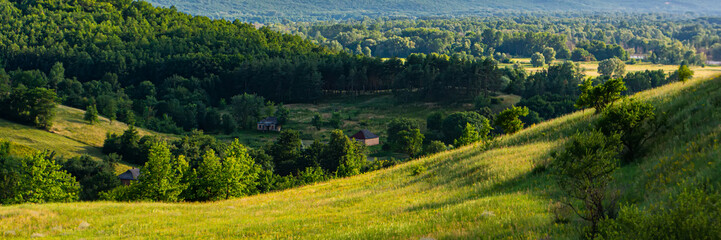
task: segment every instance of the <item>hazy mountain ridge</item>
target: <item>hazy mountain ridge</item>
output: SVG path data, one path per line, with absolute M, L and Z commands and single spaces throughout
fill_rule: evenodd
M 486 15 L 504 13 L 531 12 L 541 11 L 550 12 L 582 11 L 647 12 L 670 12 L 675 13 L 694 12 L 704 14 L 721 13 L 721 6 L 712 0 L 693 0 L 689 1 L 667 0 L 644 0 L 634 1 L 612 0 L 607 1 L 595 0 L 588 1 L 570 0 L 508 0 L 503 2 L 488 0 L 459 0 L 441 1 L 419 0 L 393 0 L 389 1 L 367 0 L 272 0 L 262 1 L 240 0 L 219 0 L 215 1 L 207 0 L 194 1 L 184 0 L 147 0 L 152 4 L 160 6 L 175 6 L 178 10 L 195 15 L 202 15 L 215 18 L 237 19 L 254 22 L 277 22 L 285 19 L 293 21 L 326 20 L 333 20 L 368 17 L 396 16 L 401 17 Z

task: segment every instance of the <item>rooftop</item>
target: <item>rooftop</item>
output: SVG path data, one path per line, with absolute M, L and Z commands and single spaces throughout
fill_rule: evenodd
M 366 129 L 364 129 L 351 136 L 351 138 L 360 139 L 369 139 L 378 138 L 379 136 L 373 133 Z

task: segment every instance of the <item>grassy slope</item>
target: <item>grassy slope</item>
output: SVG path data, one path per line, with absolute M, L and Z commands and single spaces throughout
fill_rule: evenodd
M 99 123 L 91 125 L 82 119 L 85 111 L 61 105 L 56 108 L 56 117 L 50 131 L 45 131 L 28 126 L 0 119 L 0 138 L 13 142 L 14 153 L 18 155 L 28 155 L 33 153 L 38 150 L 48 150 L 55 151 L 59 156 L 66 157 L 73 157 L 83 155 L 87 155 L 97 160 L 104 158 L 101 149 L 107 133 L 121 133 L 127 129 L 127 125 L 117 121 L 110 123 L 109 119 L 102 117 L 99 118 Z M 140 129 L 139 134 L 144 135 L 152 134 L 164 137 L 172 137 Z M 127 170 L 129 166 L 121 164 L 116 170 L 120 172 Z
M 567 224 L 553 224 L 548 209 L 556 190 L 546 173 L 533 173 L 534 167 L 547 162 L 551 151 L 558 149 L 569 135 L 589 126 L 594 117 L 591 111 L 585 110 L 534 126 L 515 135 L 497 140 L 492 150 L 483 151 L 476 145 L 442 153 L 383 170 L 345 179 L 340 179 L 290 190 L 213 203 L 116 203 L 106 202 L 7 206 L 0 208 L 0 234 L 11 232 L 18 237 L 27 237 L 35 233 L 57 238 L 104 237 L 189 238 L 254 238 L 355 239 L 417 238 L 427 236 L 438 238 L 513 238 L 536 239 L 551 236 L 555 239 L 576 238 L 577 220 Z M 623 191 L 622 200 L 646 206 L 663 200 L 668 193 L 676 191 L 684 180 L 703 178 L 718 182 L 721 163 L 721 149 L 718 142 L 721 134 L 721 80 L 697 80 L 685 84 L 677 83 L 640 93 L 637 97 L 654 103 L 660 111 L 669 112 L 669 129 L 652 143 L 652 153 L 638 163 L 625 166 L 617 173 L 617 187 Z M 416 177 L 411 175 L 412 169 L 421 164 L 429 169 Z M 81 222 L 89 222 L 90 228 L 77 228 Z

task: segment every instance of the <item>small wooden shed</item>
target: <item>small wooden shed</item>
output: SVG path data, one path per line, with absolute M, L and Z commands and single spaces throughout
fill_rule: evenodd
M 351 138 L 355 139 L 355 140 L 364 144 L 367 146 L 372 146 L 380 144 L 379 140 L 379 136 L 373 133 L 366 129 L 364 129 L 351 136 Z
M 281 126 L 278 122 L 278 121 L 276 117 L 267 117 L 257 123 L 257 130 L 260 131 L 281 131 Z
M 122 184 L 127 186 L 131 184 L 131 181 L 137 181 L 140 173 L 140 169 L 136 168 L 134 168 L 129 170 L 119 175 L 118 176 L 118 177 L 121 181 Z

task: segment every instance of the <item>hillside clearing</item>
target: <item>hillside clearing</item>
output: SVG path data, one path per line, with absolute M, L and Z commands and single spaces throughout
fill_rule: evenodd
M 47 131 L 1 119 L 0 120 L 0 139 L 6 140 L 13 143 L 13 153 L 17 155 L 24 156 L 30 155 L 37 151 L 49 150 L 55 152 L 59 157 L 66 158 L 81 156 L 86 155 L 96 160 L 102 160 L 105 156 L 102 152 L 102 148 L 107 133 L 114 133 L 121 134 L 129 127 L 125 124 L 117 121 L 110 123 L 109 119 L 103 117 L 99 117 L 99 122 L 92 125 L 83 120 L 84 111 L 59 104 L 55 111 L 56 115 L 51 131 Z M 171 135 L 157 133 L 142 129 L 138 129 L 141 136 L 148 135 L 155 135 L 170 139 Z M 124 164 L 119 164 L 116 168 L 116 173 L 121 173 L 131 168 L 131 166 Z

